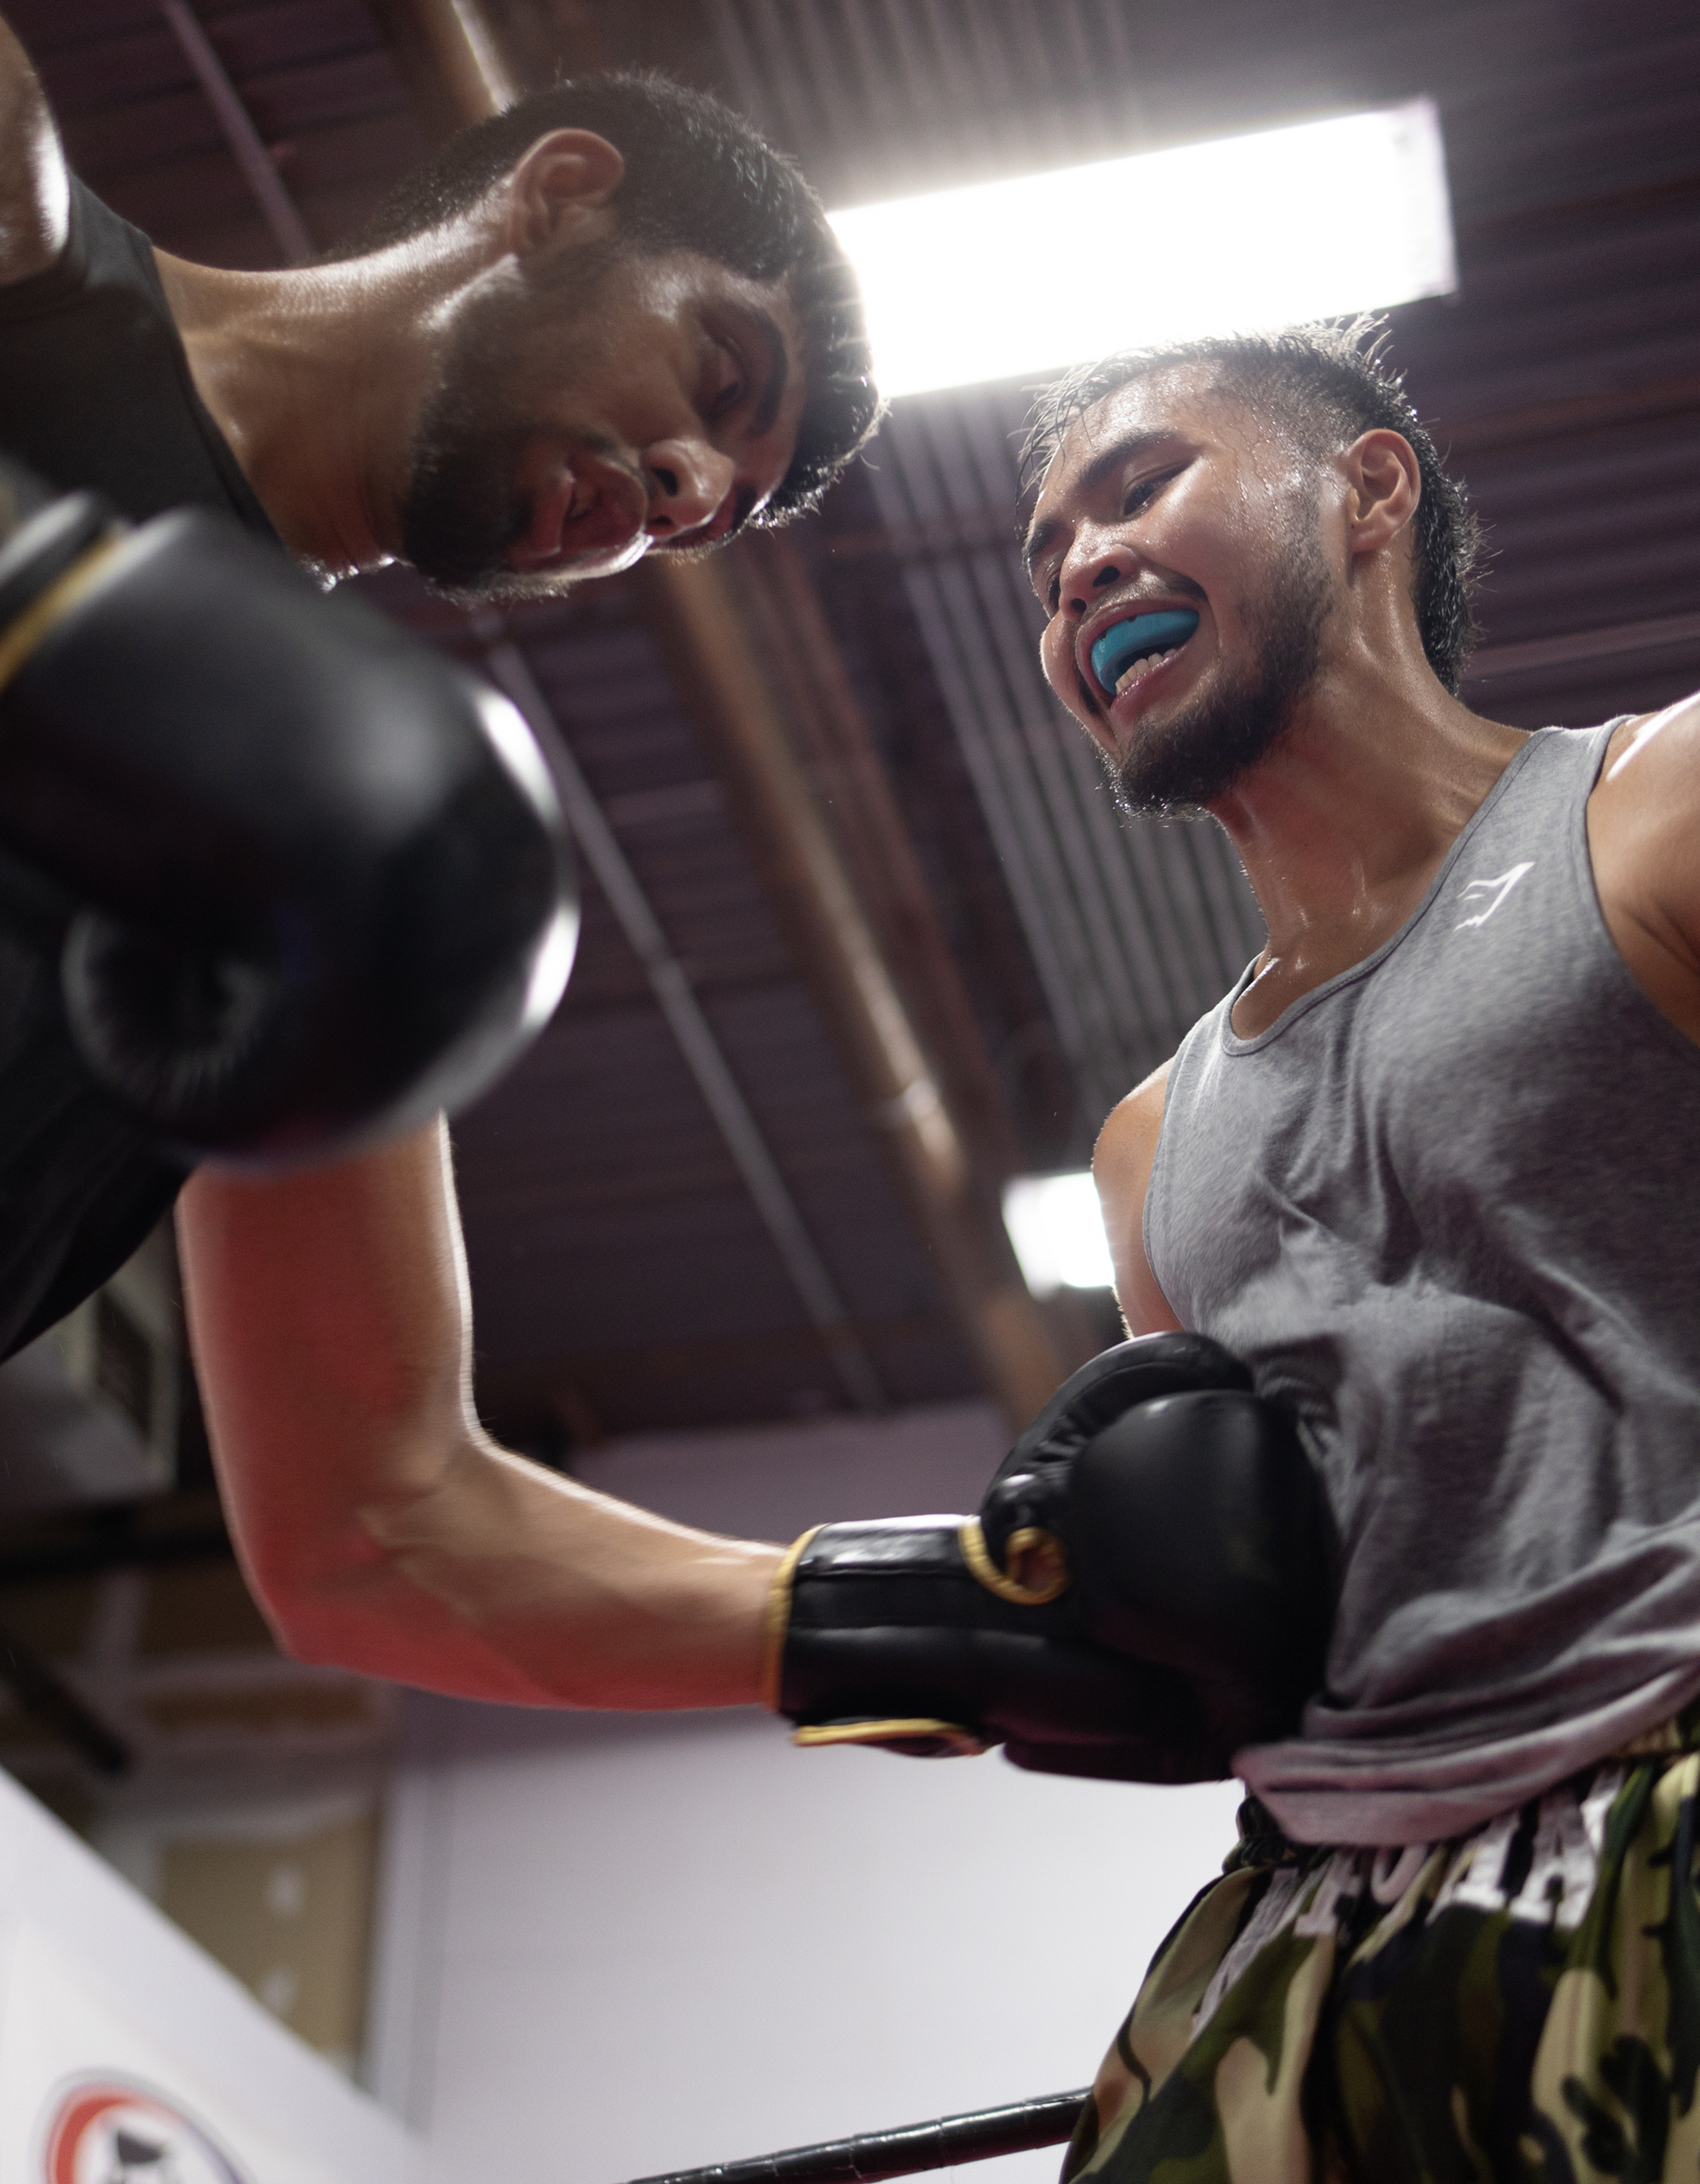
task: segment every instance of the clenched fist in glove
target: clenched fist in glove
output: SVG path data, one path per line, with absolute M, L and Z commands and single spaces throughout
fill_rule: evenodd
M 540 750 L 509 702 L 349 598 L 322 598 L 287 561 L 218 515 L 182 510 L 129 532 L 94 494 L 52 497 L 0 467 L 0 849 L 57 893 L 57 951 L 66 1020 L 78 1054 L 97 1087 L 173 1155 L 264 1165 L 352 1149 L 463 1103 L 507 1067 L 553 1011 L 572 955 L 577 917 L 563 826 Z
M 1000 1741 L 1016 1763 L 1048 1771 L 1169 1782 L 1224 1776 L 1239 1747 L 1291 1731 L 1306 1696 L 1321 1685 L 1330 1602 L 1330 1530 L 1319 1484 L 1288 1420 L 1254 1394 L 1246 1368 L 1208 1338 L 1171 1333 L 1121 1344 L 1081 1369 L 1025 1432 L 992 1481 L 979 1516 L 824 1526 L 798 1542 L 776 1580 L 770 1614 L 769 1703 L 796 1722 L 800 1743 L 872 1742 L 916 1753 L 979 1750 Z

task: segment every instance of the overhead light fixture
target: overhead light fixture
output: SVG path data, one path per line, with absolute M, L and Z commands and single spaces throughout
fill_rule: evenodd
M 1046 1296 L 1062 1288 L 1099 1289 L 1113 1287 L 1114 1275 L 1096 1189 L 1089 1171 L 1077 1171 L 1014 1179 L 1005 1185 L 1003 1195 L 1004 1220 L 1027 1286 L 1036 1296 Z
M 867 311 L 878 384 L 887 396 L 1059 370 L 1131 347 L 1287 325 L 1449 293 L 1458 285 L 1441 133 L 1434 104 L 1427 100 L 837 212 L 831 220 L 859 275 Z

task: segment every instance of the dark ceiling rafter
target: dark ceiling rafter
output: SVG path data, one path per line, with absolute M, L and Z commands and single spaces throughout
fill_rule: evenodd
M 209 101 L 232 152 L 248 184 L 281 256 L 287 264 L 301 264 L 314 256 L 316 246 L 270 152 L 203 25 L 187 0 L 158 0 L 161 11 Z
M 483 654 L 483 666 L 545 741 L 570 826 L 632 951 L 643 966 L 660 1009 L 796 1290 L 853 1404 L 865 1411 L 881 1411 L 887 1400 L 879 1376 L 696 996 L 688 972 L 668 944 L 658 918 L 570 749 L 554 713 L 517 644 L 496 633 Z
M 1013 1423 L 1025 1422 L 1094 1344 L 1068 1316 L 1047 1314 L 1026 1289 L 1001 1224 L 995 1192 L 1004 1176 L 983 1171 L 957 1118 L 951 1088 L 931 1061 L 899 974 L 888 959 L 841 851 L 798 763 L 780 696 L 761 661 L 741 577 L 729 574 L 724 561 L 655 562 L 639 569 L 639 591 L 682 700 L 711 750 L 805 982 L 826 1022 L 866 1118 L 871 1121 L 982 1380 Z M 402 30 L 410 53 L 442 56 L 444 100 L 468 121 L 499 110 L 508 79 L 486 57 L 501 54 L 501 34 L 474 0 L 384 0 L 385 29 Z M 908 965 L 911 981 L 924 969 L 936 985 L 956 983 L 942 938 L 933 936 Z M 938 1013 L 952 1018 L 958 1039 L 978 1041 L 966 999 L 954 997 Z M 899 829 L 892 848 L 896 865 L 909 854 L 889 800 L 873 823 Z M 983 1058 L 967 1069 L 996 1102 L 995 1081 Z M 817 609 L 812 636 L 831 656 L 831 630 Z M 800 1290 L 817 1325 L 822 1302 L 816 1284 Z M 829 667 L 834 700 L 842 705 L 847 681 Z M 910 899 L 911 916 L 933 923 L 924 900 Z M 793 568 L 788 580 L 794 593 L 807 579 Z
M 957 1105 L 929 1059 L 889 959 L 792 747 L 780 701 L 761 656 L 736 549 L 719 561 L 646 564 L 643 575 L 663 653 L 672 657 L 681 691 L 729 787 L 736 812 L 829 1025 L 864 1112 L 874 1123 L 943 1289 L 954 1309 L 982 1376 L 1012 1421 L 1024 1422 L 1047 1400 L 1075 1362 L 1057 1326 L 1037 1307 L 1019 1274 L 992 1192 L 1001 1177 L 985 1175 L 958 1121 Z

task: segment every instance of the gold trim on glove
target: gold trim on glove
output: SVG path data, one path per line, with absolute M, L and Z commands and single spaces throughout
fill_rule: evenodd
M 54 625 L 75 606 L 101 573 L 108 559 L 124 542 L 121 534 L 96 541 L 10 624 L 0 631 L 0 692 L 13 679 Z
M 784 1645 L 789 1624 L 793 1579 L 799 1561 L 822 1526 L 812 1526 L 788 1548 L 771 1581 L 764 1608 L 764 1648 L 760 1683 L 760 1702 L 769 1711 L 780 1712 Z
M 1018 1606 L 1036 1607 L 1050 1603 L 1068 1589 L 1070 1580 L 1065 1548 L 1054 1534 L 1033 1526 L 1019 1527 L 1010 1535 L 1005 1552 L 1006 1571 L 1000 1571 L 991 1559 L 979 1518 L 969 1517 L 960 1525 L 957 1536 L 965 1563 L 974 1577 L 996 1596 Z
M 857 1720 L 799 1727 L 793 1731 L 792 1744 L 804 1748 L 819 1748 L 835 1745 L 876 1745 L 924 1739 L 943 1747 L 936 1756 L 978 1756 L 992 1749 L 982 1738 L 963 1725 L 931 1717 Z

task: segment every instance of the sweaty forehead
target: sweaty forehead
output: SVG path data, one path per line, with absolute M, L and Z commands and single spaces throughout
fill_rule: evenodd
M 1176 450 L 1223 449 L 1235 459 L 1257 463 L 1260 428 L 1251 405 L 1233 386 L 1224 386 L 1213 363 L 1189 363 L 1162 368 L 1117 386 L 1069 424 L 1032 501 L 1022 557 L 1031 574 L 1040 560 L 1132 465 L 1147 459 L 1157 464 Z
M 1051 512 L 1057 501 L 1076 493 L 1095 478 L 1107 457 L 1116 458 L 1128 446 L 1197 435 L 1220 418 L 1225 396 L 1217 390 L 1213 367 L 1193 364 L 1171 367 L 1139 377 L 1113 390 L 1069 423 L 1041 482 L 1034 508 Z

